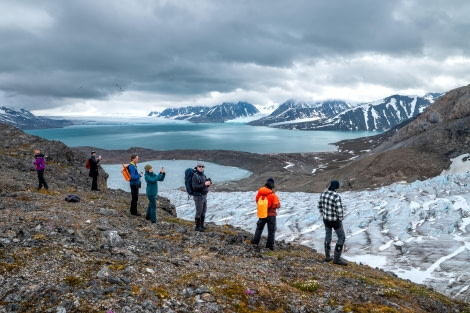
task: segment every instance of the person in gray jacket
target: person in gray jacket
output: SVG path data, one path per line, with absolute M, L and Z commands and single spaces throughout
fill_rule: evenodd
M 325 239 L 324 243 L 325 253 L 325 262 L 330 262 L 332 259 L 330 253 L 330 246 L 332 238 L 332 230 L 334 229 L 338 239 L 336 243 L 334 254 L 333 263 L 336 264 L 345 266 L 348 264 L 341 257 L 345 240 L 345 234 L 342 222 L 344 218 L 344 213 L 345 209 L 342 203 L 341 196 L 336 192 L 340 187 L 340 183 L 334 179 L 330 184 L 327 190 L 323 191 L 318 202 L 318 208 L 322 216 L 325 227 Z
M 204 164 L 201 162 L 197 162 L 196 170 L 192 177 L 192 181 L 193 197 L 195 204 L 196 209 L 195 220 L 195 230 L 202 232 L 207 228 L 204 227 L 205 215 L 207 207 L 207 194 L 212 183 L 211 179 L 206 177 L 204 170 Z

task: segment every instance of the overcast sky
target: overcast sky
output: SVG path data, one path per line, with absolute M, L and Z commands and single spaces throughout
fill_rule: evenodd
M 381 1 L 371 0 L 340 1 L 216 0 L 179 0 L 175 1 L 127 0 L 10 1 L 0 0 L 0 106 L 27 109 L 38 115 L 146 115 L 150 110 L 160 111 L 165 108 L 193 105 L 215 105 L 224 102 L 247 101 L 256 105 L 277 105 L 291 98 L 304 101 L 318 101 L 328 99 L 340 99 L 355 103 L 374 101 L 394 94 L 423 95 L 428 92 L 444 92 L 470 83 L 470 0 Z

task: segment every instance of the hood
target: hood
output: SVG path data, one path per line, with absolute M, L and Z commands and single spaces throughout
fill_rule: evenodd
M 261 196 L 265 196 L 269 194 L 274 193 L 274 190 L 268 188 L 264 186 L 262 187 L 258 190 L 258 192 Z

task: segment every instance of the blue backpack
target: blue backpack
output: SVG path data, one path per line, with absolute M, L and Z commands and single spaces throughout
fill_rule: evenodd
M 193 195 L 192 182 L 192 178 L 193 174 L 197 171 L 193 168 L 187 168 L 185 171 L 185 185 L 188 195 Z

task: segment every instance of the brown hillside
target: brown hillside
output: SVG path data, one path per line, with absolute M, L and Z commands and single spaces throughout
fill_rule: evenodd
M 276 241 L 276 251 L 271 251 L 248 244 L 252 234 L 228 225 L 218 226 L 209 223 L 210 229 L 203 233 L 195 232 L 193 223 L 176 218 L 171 213 L 172 206 L 163 198 L 158 198 L 158 216 L 156 224 L 152 224 L 143 217 L 134 217 L 129 214 L 129 194 L 121 190 L 110 190 L 101 185 L 102 191 L 92 193 L 84 165 L 86 155 L 75 152 L 59 142 L 53 142 L 28 135 L 12 127 L 0 124 L 1 147 L 0 152 L 0 169 L 3 175 L 0 185 L 0 312 L 127 312 L 411 312 L 470 312 L 470 305 L 450 298 L 424 287 L 398 278 L 394 274 L 352 263 L 345 267 L 323 262 L 323 255 L 303 246 Z M 32 149 L 48 150 L 46 178 L 50 186 L 49 190 L 36 191 L 37 178 L 31 163 Z M 63 200 L 69 193 L 77 194 L 82 200 L 73 204 Z M 146 197 L 141 197 L 139 210 L 146 206 Z

